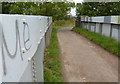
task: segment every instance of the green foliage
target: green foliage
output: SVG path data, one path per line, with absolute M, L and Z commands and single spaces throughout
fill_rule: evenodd
M 3 5 L 3 13 L 15 14 L 19 14 L 34 15 L 39 15 L 48 16 L 52 16 L 53 18 L 53 20 L 60 20 L 67 19 L 69 18 L 68 13 L 70 11 L 70 7 L 74 7 L 75 5 L 74 3 L 66 2 L 67 3 L 61 2 L 43 2 L 45 3 L 38 2 L 34 3 L 36 2 L 24 2 L 8 3 L 4 2 L 2 3 Z
M 73 31 L 77 32 L 84 36 L 90 40 L 94 42 L 99 45 L 105 49 L 118 56 L 120 56 L 120 51 L 119 46 L 120 48 L 120 43 L 119 43 L 115 40 L 112 38 L 107 37 L 96 33 L 95 32 L 91 32 L 85 29 L 81 28 L 79 28 L 75 27 L 74 29 L 73 27 Z
M 2 4 L 0 2 L 0 14 L 2 14 Z
M 79 4 L 81 3 L 77 4 L 77 15 L 80 16 L 107 16 L 116 15 L 120 15 L 120 2 L 85 2 L 81 4 Z
M 44 65 L 44 78 L 45 80 L 43 81 L 48 82 L 63 82 L 63 78 L 61 72 L 61 65 L 60 58 L 59 49 L 57 35 L 57 30 L 61 27 L 53 27 L 53 29 L 51 39 L 50 45 L 46 50 L 45 60 Z
M 54 21 L 53 25 L 56 26 L 68 26 L 66 27 L 70 26 L 70 27 L 74 26 L 74 22 L 71 20 L 57 20 L 59 21 Z

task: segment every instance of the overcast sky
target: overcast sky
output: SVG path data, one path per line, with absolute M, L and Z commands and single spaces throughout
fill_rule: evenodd
M 71 8 L 71 12 L 70 12 L 73 16 L 76 15 L 76 8 Z
M 80 3 L 84 0 L 72 0 L 76 3 Z
M 71 13 L 73 16 L 76 15 L 76 8 L 72 8 L 71 11 Z M 80 3 L 84 0 L 72 0 L 76 3 Z

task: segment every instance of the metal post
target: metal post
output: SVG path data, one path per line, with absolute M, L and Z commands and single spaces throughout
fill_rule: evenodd
M 77 18 L 76 22 L 75 27 L 81 27 L 81 17 L 77 17 Z
M 110 37 L 112 37 L 112 23 L 110 26 Z

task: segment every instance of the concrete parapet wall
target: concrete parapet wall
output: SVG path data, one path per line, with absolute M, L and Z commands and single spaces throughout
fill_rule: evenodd
M 43 66 L 44 56 L 44 52 L 45 48 L 49 45 L 51 36 L 52 26 L 52 17 L 41 16 L 23 15 L 15 15 L 1 14 L 0 17 L 0 83 L 5 82 L 43 82 L 44 80 Z
M 114 38 L 115 39 L 118 41 L 120 41 L 119 36 L 120 38 L 119 34 L 120 36 L 119 32 L 120 34 L 120 16 L 100 16 L 96 17 L 80 17 L 81 21 L 78 22 L 80 23 L 75 23 L 80 25 L 81 26 L 78 26 L 89 30 L 93 32 L 95 32 L 99 34 Z

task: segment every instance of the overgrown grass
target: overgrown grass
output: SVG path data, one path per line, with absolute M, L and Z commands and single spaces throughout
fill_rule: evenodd
M 115 39 L 101 35 L 94 32 L 91 32 L 86 29 L 74 27 L 72 30 L 84 36 L 95 43 L 99 45 L 105 49 L 118 56 L 120 56 L 120 49 L 119 46 L 120 48 L 120 43 L 118 43 Z
M 73 19 L 69 20 L 62 20 L 56 21 L 52 24 L 55 26 L 65 26 L 63 27 L 67 26 L 66 27 L 70 26 L 74 26 L 75 23 L 71 20 Z
M 57 36 L 57 30 L 62 27 L 58 26 L 54 26 L 56 27 L 53 27 L 51 39 L 49 47 L 46 49 L 45 55 L 45 59 L 44 62 L 45 60 L 44 65 L 44 81 L 47 82 L 63 82 L 63 79 L 61 71 L 61 64 L 60 59 L 59 48 Z
M 74 26 L 74 23 L 70 21 L 62 21 L 64 22 L 60 21 L 56 21 L 58 22 L 54 22 L 53 27 L 51 38 L 50 44 L 48 48 L 46 49 L 44 63 L 44 81 L 47 82 L 64 82 L 63 76 L 62 75 L 60 56 L 60 51 L 58 42 L 57 33 L 58 29 L 65 27 L 72 26 Z

